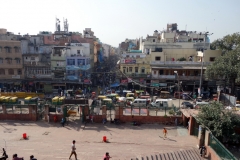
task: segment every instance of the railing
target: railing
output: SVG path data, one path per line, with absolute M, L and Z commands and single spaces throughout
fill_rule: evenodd
M 226 160 L 236 160 L 237 158 L 232 155 L 222 144 L 222 143 L 218 141 L 216 137 L 214 137 L 211 133 L 210 135 L 209 144 L 211 148 L 215 151 L 220 158 Z
M 128 74 L 124 74 L 130 77 L 141 77 L 145 78 L 148 77 L 148 74 L 144 74 L 134 73 L 126 73 Z M 149 74 L 149 76 L 150 76 L 150 75 Z
M 159 79 L 176 79 L 177 81 L 177 77 L 174 75 L 152 75 L 152 78 Z M 179 76 L 179 80 L 199 80 L 200 78 L 200 76 Z M 203 78 L 204 80 L 204 75 Z
M 164 65 L 201 65 L 202 63 L 202 62 L 187 61 L 151 61 L 150 65 L 155 65 L 159 64 Z M 203 66 L 204 65 L 208 65 L 212 62 L 203 62 Z

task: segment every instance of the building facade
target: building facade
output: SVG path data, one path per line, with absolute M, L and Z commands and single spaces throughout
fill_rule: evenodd
M 16 90 L 20 90 L 23 88 L 22 83 L 23 78 L 24 80 L 24 73 L 22 56 L 21 49 L 21 44 L 19 41 L 7 40 L 0 40 L 0 62 L 1 66 L 0 70 L 1 80 L 1 88 L 11 88 L 11 91 L 14 87 Z

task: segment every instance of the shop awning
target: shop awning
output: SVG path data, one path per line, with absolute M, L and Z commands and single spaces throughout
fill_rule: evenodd
M 151 83 L 151 86 L 154 87 L 159 87 L 161 85 L 158 83 Z
M 153 69 L 201 69 L 201 66 L 197 67 L 191 66 L 162 66 L 160 67 L 150 67 Z M 206 67 L 203 67 L 203 69 L 206 69 Z
M 64 84 L 52 84 L 52 86 L 67 86 Z

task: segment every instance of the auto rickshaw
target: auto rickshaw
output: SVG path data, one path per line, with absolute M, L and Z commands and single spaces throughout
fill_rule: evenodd
M 128 105 L 132 105 L 130 104 L 134 101 L 134 97 L 126 97 L 127 106 Z
M 53 98 L 52 99 L 52 104 L 58 104 L 59 100 L 59 97 L 57 96 Z
M 24 100 L 25 103 L 29 103 L 31 98 L 33 97 L 28 96 L 30 97 L 26 97 Z
M 127 93 L 133 93 L 129 90 L 123 90 L 123 94 L 126 98 Z
M 126 97 L 135 97 L 134 93 L 128 93 L 127 92 Z
M 106 97 L 108 96 L 100 95 L 99 94 L 98 99 L 101 100 L 108 98 Z
M 11 97 L 4 97 L 3 99 L 3 103 L 8 103 Z
M 103 103 L 103 105 L 112 104 L 112 99 L 108 98 L 103 99 L 102 105 Z
M 62 97 L 60 97 L 58 103 L 56 104 L 62 105 L 65 98 L 64 96 Z
M 11 103 L 17 103 L 18 101 L 18 97 L 11 97 L 9 101 Z
M 5 97 L 6 96 L 1 96 L 0 98 L 0 102 L 3 102 L 3 100 Z
M 139 97 L 140 95 L 144 93 L 144 91 L 142 90 L 136 90 L 135 93 L 135 97 Z
M 102 102 L 104 106 L 105 105 L 106 105 L 107 109 L 112 109 L 114 106 L 112 102 L 112 99 L 107 98 L 102 100 L 104 101 Z
M 113 101 L 114 97 L 116 100 L 118 96 L 119 98 L 119 95 L 115 93 L 116 94 L 110 94 L 106 95 L 107 98 L 111 98 Z
M 160 98 L 168 99 L 170 94 L 170 92 L 166 91 L 161 91 L 160 96 Z

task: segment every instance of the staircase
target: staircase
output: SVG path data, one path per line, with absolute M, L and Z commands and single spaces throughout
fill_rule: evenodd
M 155 155 L 145 156 L 141 156 L 137 158 L 133 159 L 130 160 L 202 160 L 207 158 L 204 158 L 200 157 L 199 150 L 196 148 L 190 148 L 190 149 L 175 151 L 164 153 L 160 153 Z

